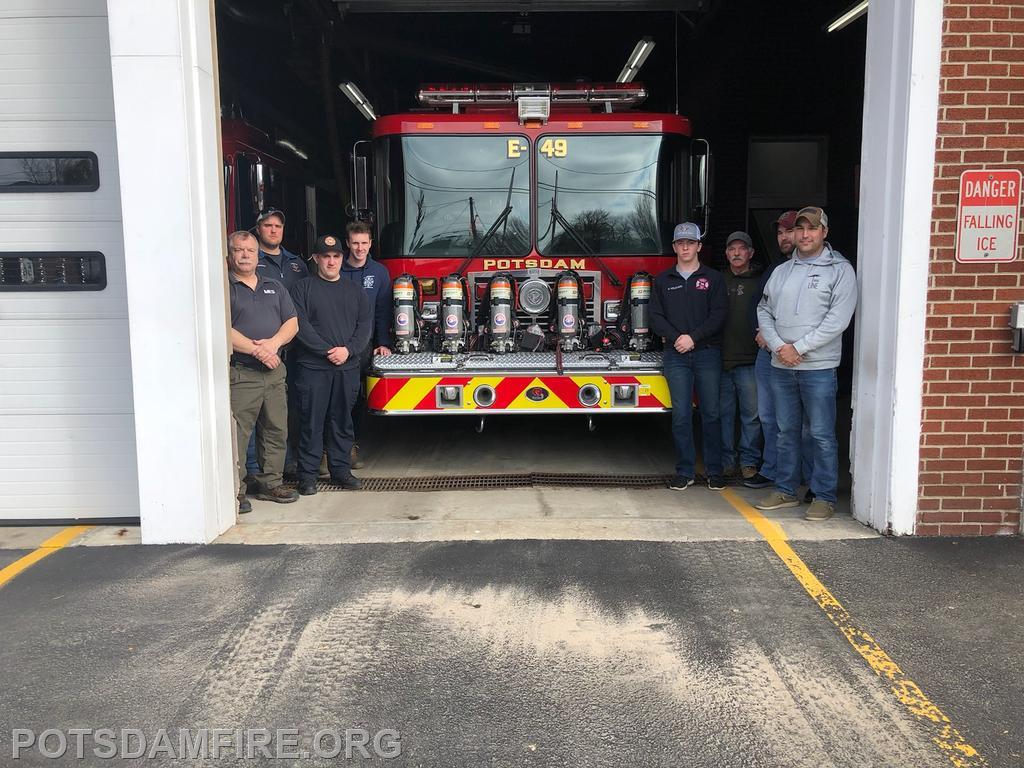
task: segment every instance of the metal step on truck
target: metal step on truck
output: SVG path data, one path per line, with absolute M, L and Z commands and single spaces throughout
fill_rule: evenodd
M 392 275 L 394 355 L 375 357 L 367 382 L 369 408 L 377 414 L 622 413 L 658 412 L 670 409 L 669 389 L 661 373 L 661 340 L 650 331 L 649 315 L 653 276 L 674 263 L 670 240 L 674 224 L 692 217 L 707 223 L 710 155 L 706 141 L 692 139 L 689 121 L 679 115 L 638 111 L 647 91 L 638 83 L 424 85 L 417 95 L 421 111 L 384 116 L 374 121 L 372 140 L 357 142 L 353 154 L 353 198 L 357 216 L 370 221 L 378 234 L 374 250 Z

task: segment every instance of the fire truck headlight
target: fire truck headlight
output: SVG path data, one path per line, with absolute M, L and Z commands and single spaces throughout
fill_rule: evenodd
M 546 311 L 550 303 L 551 293 L 551 288 L 545 281 L 539 278 L 533 278 L 526 281 L 520 286 L 519 295 L 520 306 L 528 313 L 532 315 L 540 314 Z
M 428 322 L 436 322 L 438 317 L 439 309 L 439 302 L 424 302 L 421 311 L 421 315 L 424 320 Z
M 614 322 L 619 320 L 621 303 L 619 300 L 610 300 L 604 302 L 603 309 L 603 317 L 606 322 Z

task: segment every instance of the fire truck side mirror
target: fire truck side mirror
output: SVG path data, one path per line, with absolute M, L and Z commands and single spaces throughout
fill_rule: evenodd
M 253 177 L 253 182 L 252 186 L 253 190 L 254 204 L 254 210 L 259 213 L 265 209 L 265 167 L 261 160 L 257 160 L 252 169 Z
M 692 143 L 691 168 L 691 179 L 692 185 L 691 196 L 693 212 L 696 217 L 702 217 L 704 221 L 704 230 L 706 233 L 709 223 L 712 198 L 712 155 L 709 143 L 703 139 L 694 139 Z
M 366 219 L 370 208 L 369 181 L 369 141 L 362 140 L 355 143 L 352 154 L 351 183 L 351 212 L 354 217 L 361 220 Z

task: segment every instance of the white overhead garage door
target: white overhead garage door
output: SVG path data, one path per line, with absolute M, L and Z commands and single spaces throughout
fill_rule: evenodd
M 0 0 L 0 345 L 0 520 L 138 517 L 138 493 L 124 262 L 108 31 L 105 0 Z M 57 185 L 68 191 L 46 191 Z

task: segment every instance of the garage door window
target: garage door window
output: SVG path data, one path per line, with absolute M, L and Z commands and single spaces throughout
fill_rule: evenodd
M 100 252 L 9 252 L 0 254 L 0 291 L 54 291 L 103 290 L 106 286 L 105 258 Z
M 98 158 L 93 152 L 0 152 L 0 193 L 49 192 L 89 192 L 97 190 L 99 186 Z

